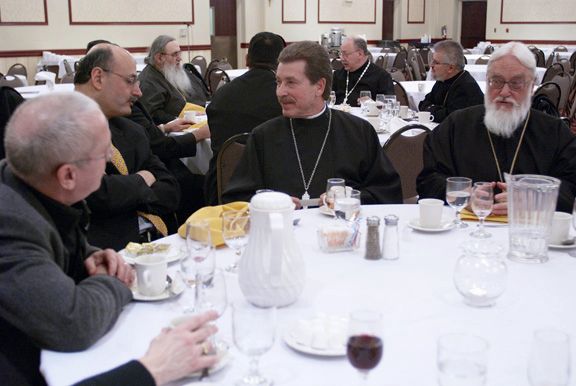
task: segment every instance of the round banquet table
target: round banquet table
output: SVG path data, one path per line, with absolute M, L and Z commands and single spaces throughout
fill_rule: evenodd
M 375 205 L 362 207 L 362 216 L 395 214 L 399 216 L 400 259 L 396 261 L 368 261 L 363 258 L 366 227 L 363 219 L 361 244 L 359 250 L 329 254 L 319 251 L 316 235 L 317 227 L 335 220 L 320 213 L 317 208 L 295 211 L 294 216 L 302 220 L 293 230 L 306 264 L 306 283 L 303 293 L 296 303 L 278 310 L 277 339 L 272 349 L 261 358 L 262 372 L 274 380 L 274 385 L 315 386 L 349 385 L 357 383 L 358 375 L 344 357 L 326 357 L 303 354 L 288 347 L 282 338 L 288 327 L 298 320 L 311 318 L 320 313 L 343 315 L 354 309 L 367 307 L 383 313 L 384 357 L 370 375 L 374 385 L 436 385 L 436 339 L 442 334 L 456 332 L 476 334 L 490 342 L 487 386 L 527 386 L 526 367 L 533 331 L 543 327 L 554 327 L 576 336 L 576 309 L 573 297 L 576 292 L 576 260 L 563 251 L 549 250 L 550 261 L 541 265 L 522 264 L 508 261 L 508 288 L 495 306 L 488 308 L 474 308 L 466 306 L 452 283 L 453 269 L 463 243 L 469 241 L 473 223 L 469 228 L 438 233 L 424 233 L 413 230 L 406 225 L 419 214 L 417 205 Z M 111 331 L 88 350 L 77 353 L 60 353 L 43 350 L 41 367 L 50 385 L 66 385 L 143 355 L 151 339 L 181 313 L 183 297 L 154 303 L 134 302 L 128 304 Z M 230 343 L 232 360 L 222 370 L 210 375 L 210 381 L 217 385 L 230 385 L 247 371 L 248 359 L 232 345 L 229 307 L 218 322 L 220 338 Z M 226 273 L 229 301 L 242 298 L 236 274 Z M 502 243 L 507 250 L 507 226 L 489 226 L 493 242 Z M 216 253 L 217 266 L 225 267 L 235 258 L 229 248 L 219 248 Z M 185 243 L 176 234 L 162 240 L 180 249 Z M 189 378 L 173 383 L 181 386 L 194 381 Z M 443 216 L 452 217 L 452 211 L 445 206 Z M 179 266 L 174 262 L 170 267 L 172 274 Z

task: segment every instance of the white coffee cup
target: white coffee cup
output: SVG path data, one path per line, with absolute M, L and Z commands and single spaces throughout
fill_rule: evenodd
M 569 234 L 570 228 L 572 221 L 572 215 L 568 213 L 562 212 L 554 212 L 550 233 L 549 244 L 560 245 L 569 238 Z
M 183 116 L 184 120 L 189 121 L 195 122 L 196 118 L 196 111 L 186 111 Z
M 419 123 L 429 123 L 433 121 L 434 120 L 434 116 L 429 113 L 431 112 L 426 111 L 422 111 L 417 113 Z
M 137 278 L 138 290 L 139 293 L 145 296 L 156 296 L 161 294 L 166 288 L 167 267 L 167 262 L 165 256 L 152 254 L 138 257 L 135 264 Z
M 375 116 L 379 115 L 380 111 L 377 106 L 377 102 L 371 101 L 369 101 L 365 104 L 366 108 L 366 115 L 369 116 Z
M 421 227 L 426 228 L 440 228 L 441 224 L 444 201 L 437 199 L 421 199 L 418 201 L 419 207 L 419 211 L 420 215 L 419 222 Z
M 400 106 L 399 110 L 399 114 L 400 118 L 408 118 L 408 106 Z
M 425 90 L 425 84 L 423 83 L 418 83 L 418 91 L 420 92 L 424 92 Z

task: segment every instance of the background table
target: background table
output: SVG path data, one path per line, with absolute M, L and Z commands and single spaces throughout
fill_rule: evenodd
M 472 77 L 477 81 L 486 81 L 487 65 L 466 64 L 465 70 L 469 72 Z M 535 84 L 538 85 L 542 82 L 542 79 L 546 70 L 545 68 L 537 67 L 537 76 Z M 432 76 L 431 71 L 428 71 L 426 80 L 433 80 Z
M 302 318 L 311 318 L 319 312 L 343 315 L 354 309 L 368 307 L 383 313 L 384 356 L 379 366 L 370 373 L 375 385 L 436 385 L 436 341 L 439 335 L 454 332 L 472 333 L 483 337 L 490 342 L 487 386 L 527 386 L 526 367 L 533 330 L 544 327 L 554 327 L 576 336 L 576 308 L 573 303 L 576 290 L 576 260 L 562 251 L 549 251 L 550 262 L 540 265 L 521 264 L 508 261 L 508 289 L 493 308 L 472 308 L 464 304 L 452 281 L 453 268 L 461 253 L 459 245 L 470 240 L 471 228 L 440 233 L 420 233 L 406 226 L 410 219 L 417 217 L 417 205 L 362 206 L 363 216 L 395 214 L 399 216 L 400 259 L 396 261 L 368 261 L 363 259 L 364 235 L 359 250 L 332 254 L 321 253 L 316 238 L 317 227 L 335 221 L 319 213 L 318 209 L 296 211 L 295 216 L 302 219 L 295 229 L 295 235 L 306 264 L 306 283 L 303 293 L 297 302 L 278 311 L 278 338 L 273 348 L 261 358 L 261 367 L 264 374 L 273 378 L 275 386 L 328 386 L 357 384 L 358 376 L 345 357 L 329 358 L 301 354 L 288 347 L 281 338 L 287 326 Z M 52 386 L 66 385 L 143 355 L 150 341 L 181 312 L 183 297 L 158 303 L 132 303 L 127 306 L 112 330 L 91 348 L 80 353 L 58 353 L 47 351 L 42 352 L 42 370 Z M 228 386 L 247 372 L 248 360 L 232 346 L 233 361 L 221 371 L 210 376 L 212 382 L 217 385 Z M 231 343 L 230 310 L 218 322 L 221 338 Z M 228 248 L 216 250 L 217 265 L 224 268 L 234 260 L 234 254 Z M 236 275 L 226 274 L 230 301 L 241 298 Z M 492 242 L 507 245 L 507 227 L 491 227 Z M 164 239 L 178 249 L 185 244 L 178 236 L 174 235 Z M 192 381 L 188 379 L 174 383 L 181 386 Z M 572 368 L 576 366 L 576 355 L 572 355 Z M 452 212 L 445 207 L 445 215 L 452 216 Z M 178 263 L 171 265 L 171 270 L 177 269 Z M 365 234 L 364 222 L 361 230 Z

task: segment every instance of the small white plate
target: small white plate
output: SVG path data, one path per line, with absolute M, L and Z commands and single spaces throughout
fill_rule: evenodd
M 561 245 L 555 244 L 548 244 L 548 247 L 552 249 L 572 249 L 576 248 L 576 243 L 568 245 L 559 244 Z
M 154 296 L 150 296 L 139 293 L 136 281 L 135 280 L 132 288 L 133 300 L 137 301 L 152 302 L 164 300 L 172 298 L 178 296 L 185 290 L 185 285 L 181 280 L 169 278 L 172 280 L 170 284 L 167 283 L 165 290 L 161 294 Z
M 443 219 L 441 222 L 441 226 L 437 228 L 426 228 L 421 226 L 420 223 L 419 218 L 413 218 L 408 224 L 408 226 L 415 230 L 423 232 L 442 232 L 450 230 L 455 227 L 453 226 L 455 225 L 452 219 L 448 220 Z
M 184 256 L 181 250 L 173 246 L 169 246 L 171 247 L 165 252 L 156 253 L 156 254 L 164 256 L 168 264 L 178 261 Z M 134 257 L 134 256 L 127 253 L 126 250 L 121 250 L 119 252 L 123 258 L 126 263 L 133 265 L 137 262 L 138 256 Z
M 321 214 L 333 217 L 334 215 L 334 211 L 328 207 L 324 205 L 322 207 L 321 205 L 318 209 Z
M 233 358 L 228 349 L 220 349 L 217 354 L 219 358 L 215 365 L 209 368 L 208 375 L 213 374 L 221 370 L 231 362 Z M 202 376 L 202 369 L 187 376 L 187 378 L 198 378 Z M 201 385 L 201 383 L 194 382 L 187 386 L 194 386 Z
M 311 355 L 333 357 L 346 355 L 346 344 L 347 318 L 332 316 L 324 316 L 311 319 L 299 320 L 292 324 L 284 333 L 283 338 L 286 344 L 294 350 Z M 302 334 L 302 328 L 306 329 L 305 333 L 311 341 L 319 335 L 314 335 L 314 331 L 323 335 L 318 339 L 322 339 L 327 347 L 315 347 L 311 344 L 307 344 L 303 342 L 304 338 L 297 335 Z M 317 329 L 311 326 L 316 323 L 322 324 Z M 328 343 L 329 338 L 334 340 Z

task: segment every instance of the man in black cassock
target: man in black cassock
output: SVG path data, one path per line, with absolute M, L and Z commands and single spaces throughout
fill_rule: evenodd
M 565 124 L 558 119 L 530 108 L 531 96 L 536 74 L 536 63 L 533 55 L 524 44 L 512 41 L 495 52 L 488 63 L 485 104 L 468 108 L 454 112 L 427 137 L 424 146 L 424 167 L 417 180 L 420 198 L 431 197 L 445 199 L 446 178 L 453 176 L 469 177 L 474 181 L 491 181 L 500 193 L 495 195 L 494 214 L 507 214 L 507 196 L 503 173 L 516 174 L 536 174 L 556 177 L 562 181 L 559 194 L 557 208 L 562 211 L 571 212 L 576 192 L 576 139 Z
M 482 104 L 484 96 L 477 82 L 468 72 L 464 70 L 465 62 L 462 46 L 457 42 L 448 40 L 435 43 L 433 57 L 430 68 L 433 76 L 436 81 L 430 93 L 426 95 L 424 100 L 419 103 L 419 111 L 429 111 L 434 117 L 434 122 L 442 122 L 448 115 L 454 111 L 468 107 Z
M 333 177 L 344 178 L 347 185 L 361 191 L 362 204 L 402 203 L 402 196 L 399 176 L 383 152 L 374 129 L 367 121 L 344 112 L 330 109 L 326 106 L 331 84 L 331 68 L 327 52 L 317 42 L 303 41 L 288 46 L 280 53 L 277 74 L 277 96 L 281 106 L 283 116 L 272 119 L 254 129 L 241 160 L 224 193 L 223 201 L 249 200 L 256 190 L 266 188 L 290 194 L 298 207 L 302 198 L 317 198 L 325 191 L 327 179 Z
M 371 98 L 375 100 L 377 94 L 395 95 L 394 86 L 390 74 L 380 67 L 371 62 L 369 53 L 366 42 L 363 38 L 357 37 L 345 38 L 341 46 L 341 58 L 344 68 L 334 71 L 332 89 L 336 94 L 336 104 L 347 104 L 354 107 L 359 107 L 358 97 L 359 98 L 360 91 L 371 91 Z

